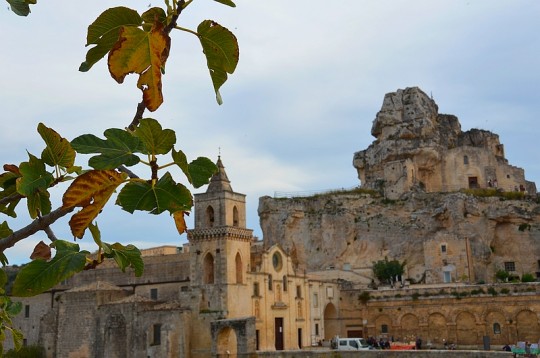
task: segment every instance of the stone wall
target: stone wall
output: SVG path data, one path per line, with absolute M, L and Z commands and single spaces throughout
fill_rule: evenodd
M 249 358 L 261 357 L 276 358 L 355 358 L 359 356 L 367 358 L 385 358 L 389 357 L 402 358 L 493 358 L 513 357 L 511 353 L 504 352 L 482 351 L 446 351 L 432 350 L 426 351 L 422 350 L 418 351 L 397 351 L 381 350 L 356 352 L 338 351 L 328 351 L 303 351 L 281 352 L 262 352 L 249 356 Z M 237 358 L 243 358 L 241 355 Z

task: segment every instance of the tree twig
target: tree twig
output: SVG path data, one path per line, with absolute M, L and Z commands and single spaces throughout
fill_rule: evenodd
M 43 230 L 47 235 L 49 239 L 53 242 L 57 240 L 57 238 L 54 233 L 50 227 L 51 226 L 48 226 L 43 229 Z
M 2 205 L 18 200 L 23 198 L 24 197 L 20 194 L 16 192 L 15 192 L 1 199 L 0 200 L 0 205 Z
M 66 208 L 61 207 L 43 216 L 36 219 L 31 223 L 25 227 L 4 238 L 0 239 L 0 252 L 6 251 L 4 250 L 13 246 L 18 242 L 32 235 L 41 230 L 46 230 L 53 223 L 60 218 L 64 216 L 73 211 L 75 207 Z

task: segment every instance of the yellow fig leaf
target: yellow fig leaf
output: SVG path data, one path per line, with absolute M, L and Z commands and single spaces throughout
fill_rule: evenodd
M 76 178 L 65 193 L 63 197 L 63 208 L 82 207 L 82 210 L 73 215 L 69 223 L 73 235 L 78 238 L 82 238 L 86 229 L 98 215 L 113 193 L 116 189 L 128 176 L 124 173 L 119 173 L 114 170 L 92 170 L 81 175 Z
M 185 215 L 189 215 L 189 212 L 183 211 L 178 211 L 173 214 L 173 216 L 177 230 L 179 234 L 184 234 L 182 233 L 187 232 L 187 226 L 184 217 Z
M 157 21 L 149 32 L 145 31 L 139 28 L 130 26 L 125 26 L 121 28 L 118 41 L 109 53 L 108 62 L 109 70 L 112 77 L 119 83 L 123 83 L 125 77 L 131 73 L 135 73 L 139 74 L 139 79 L 136 86 L 143 92 L 143 100 L 146 106 L 150 111 L 154 111 L 160 106 L 163 101 L 161 75 L 162 77 L 162 70 L 168 57 L 170 45 L 170 38 L 168 34 L 163 31 L 163 24 Z

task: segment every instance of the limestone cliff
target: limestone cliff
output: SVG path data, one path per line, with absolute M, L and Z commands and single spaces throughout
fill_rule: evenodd
M 279 244 L 296 258 L 297 262 L 309 271 L 333 268 L 355 272 L 363 283 L 370 280 L 372 263 L 385 257 L 407 261 L 406 276 L 414 282 L 438 283 L 443 282 L 493 282 L 495 271 L 504 269 L 517 276 L 527 273 L 535 274 L 540 271 L 540 207 L 536 201 L 534 183 L 526 181 L 523 169 L 509 165 L 497 135 L 488 131 L 476 129 L 463 132 L 456 116 L 439 114 L 436 103 L 419 89 L 415 87 L 387 94 L 373 124 L 372 133 L 377 139 L 365 150 L 355 153 L 353 165 L 357 168 L 362 185 L 359 189 L 348 192 L 337 192 L 302 198 L 261 198 L 258 209 L 265 245 Z
M 417 282 L 436 283 L 444 282 L 444 269 L 450 267 L 452 281 L 475 282 L 493 282 L 496 270 L 505 268 L 505 262 L 514 262 L 516 275 L 540 271 L 537 261 L 540 256 L 540 207 L 536 202 L 528 200 L 502 200 L 498 197 L 481 198 L 461 193 L 432 193 L 410 192 L 400 200 L 394 201 L 365 194 L 351 193 L 335 193 L 306 198 L 278 199 L 263 196 L 259 202 L 259 214 L 265 245 L 279 244 L 290 253 L 294 253 L 299 263 L 309 271 L 348 267 L 369 278 L 372 263 L 385 257 L 407 261 L 407 277 Z M 442 253 L 441 245 L 446 245 Z

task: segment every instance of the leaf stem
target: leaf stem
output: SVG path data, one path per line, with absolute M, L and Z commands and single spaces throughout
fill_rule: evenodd
M 158 170 L 164 169 L 164 168 L 177 164 L 173 162 L 170 163 L 166 164 L 158 167 Z
M 192 30 L 179 26 L 175 26 L 174 28 L 185 32 L 191 33 L 198 37 L 199 37 L 199 34 L 196 32 Z

